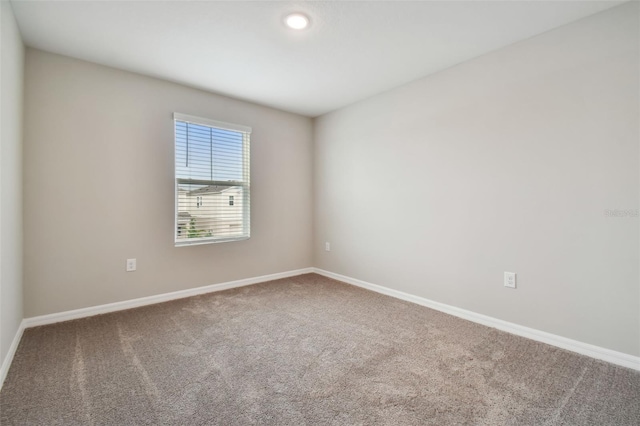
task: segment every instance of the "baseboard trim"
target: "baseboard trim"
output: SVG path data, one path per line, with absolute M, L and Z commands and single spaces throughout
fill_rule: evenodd
M 205 286 L 145 297 L 102 305 L 45 315 L 27 318 L 23 320 L 24 328 L 28 328 L 82 318 L 154 304 L 209 293 L 221 291 L 250 285 L 304 274 L 313 272 L 313 268 L 300 269 L 222 283 Z
M 640 371 L 640 357 L 635 356 L 585 343 L 549 333 L 502 320 L 431 300 L 346 276 L 317 268 L 312 268 L 313 272 L 330 278 L 396 298 L 414 303 L 458 317 L 503 331 L 564 349 L 614 364 Z
M 0 390 L 3 384 L 24 331 L 27 328 L 98 315 L 209 293 L 310 273 L 316 273 L 320 275 L 396 298 L 414 303 L 487 326 L 594 358 L 632 369 L 640 371 L 640 358 L 627 354 L 585 343 L 502 320 L 392 289 L 314 267 L 300 269 L 222 283 L 108 304 L 23 319 L 20 325 L 0 369 Z
M 5 379 L 7 375 L 22 336 L 25 328 L 25 323 L 23 319 L 20 324 L 12 342 L 0 368 L 0 390 L 2 389 Z

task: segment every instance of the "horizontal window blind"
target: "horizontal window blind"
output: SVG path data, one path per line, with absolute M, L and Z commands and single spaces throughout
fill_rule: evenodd
M 251 127 L 243 126 L 175 113 L 175 181 L 176 199 L 175 242 L 176 246 L 240 240 L 250 238 L 250 167 L 249 160 Z

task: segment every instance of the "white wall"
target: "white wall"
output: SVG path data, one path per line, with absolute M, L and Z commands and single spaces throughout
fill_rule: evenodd
M 25 180 L 24 184 L 25 256 L 25 316 L 29 317 L 312 266 L 312 123 L 312 119 L 150 78 L 27 48 L 25 82 Z M 246 241 L 174 248 L 173 111 L 252 127 L 251 154 L 251 238 Z M 126 258 L 137 258 L 138 271 L 125 273 Z
M 0 365 L 4 361 L 10 346 L 15 336 L 23 316 L 22 284 L 22 142 L 24 49 L 10 3 L 0 0 L 1 41 L 0 60 L 0 242 Z
M 638 217 L 605 217 L 605 209 L 639 209 L 638 5 L 635 1 L 491 53 L 319 118 L 315 121 L 315 264 L 320 268 L 555 334 L 634 355 L 640 355 L 639 230 Z M 518 290 L 503 288 L 503 271 L 518 272 Z M 331 252 L 324 251 L 324 241 L 331 242 Z

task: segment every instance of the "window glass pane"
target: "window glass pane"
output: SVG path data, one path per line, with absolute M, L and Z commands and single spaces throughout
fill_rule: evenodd
M 243 181 L 243 134 L 239 132 L 215 128 L 194 124 L 176 121 L 176 177 L 186 179 L 232 181 Z
M 225 186 L 178 184 L 177 240 L 187 240 L 195 238 L 216 237 L 239 237 L 243 235 L 243 208 L 242 204 L 244 188 L 239 186 Z M 233 205 L 229 205 L 229 197 L 233 197 L 234 201 Z

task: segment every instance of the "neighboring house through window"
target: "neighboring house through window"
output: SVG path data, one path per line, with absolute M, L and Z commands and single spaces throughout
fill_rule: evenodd
M 243 126 L 175 113 L 175 172 L 176 206 L 175 214 L 176 224 L 174 232 L 176 246 L 240 240 L 250 238 L 250 210 L 249 205 L 250 195 L 249 160 L 251 128 Z

